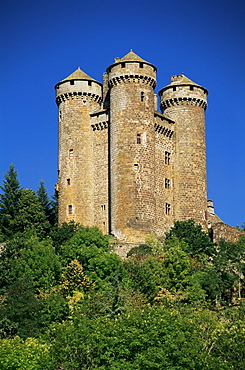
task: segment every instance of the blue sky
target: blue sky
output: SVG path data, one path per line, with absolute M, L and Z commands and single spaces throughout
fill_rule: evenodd
M 208 0 L 204 1 L 154 0 L 103 0 L 86 1 L 42 0 L 0 0 L 0 46 L 1 50 L 0 67 L 1 72 L 0 95 L 0 131 L 1 135 L 0 156 L 0 181 L 9 168 L 10 163 L 14 163 L 22 186 L 36 190 L 40 180 L 44 179 L 49 195 L 53 194 L 54 185 L 57 180 L 57 110 L 53 86 L 74 71 L 78 66 L 92 77 L 100 81 L 103 72 L 114 61 L 114 57 L 122 57 L 132 48 L 139 56 L 155 65 L 158 69 L 156 92 L 169 83 L 172 75 L 183 73 L 192 80 L 208 89 L 209 93 L 209 104 L 206 115 L 208 190 L 208 198 L 214 200 L 216 213 L 227 223 L 233 226 L 245 223 L 245 152 L 244 148 L 245 134 L 244 104 L 245 100 L 245 2 L 240 0 Z

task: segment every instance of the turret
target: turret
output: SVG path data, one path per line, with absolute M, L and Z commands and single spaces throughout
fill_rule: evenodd
M 59 154 L 58 167 L 59 176 L 58 181 L 57 188 L 59 196 L 59 224 L 73 220 L 83 225 L 94 226 L 94 174 L 93 135 L 93 131 L 91 127 L 91 119 L 90 114 L 100 107 L 102 99 L 102 88 L 100 83 L 90 77 L 79 68 L 65 79 L 55 85 L 56 93 L 56 100 L 59 111 L 58 115 L 59 125 L 59 146 L 58 150 Z
M 174 170 L 173 188 L 174 202 L 174 219 L 182 221 L 192 218 L 197 222 L 206 226 L 207 212 L 206 168 L 205 118 L 205 110 L 207 106 L 207 90 L 203 87 L 195 83 L 182 74 L 171 77 L 171 84 L 161 89 L 159 93 L 161 101 L 161 109 L 164 115 L 175 121 L 175 147 Z
M 154 90 L 156 83 L 156 67 L 141 58 L 132 51 L 122 58 L 116 58 L 114 63 L 107 68 L 110 93 L 110 189 L 111 217 L 111 231 L 120 241 L 137 242 L 144 242 L 145 236 L 153 231 L 155 218 L 154 173 L 155 138 L 154 133 Z

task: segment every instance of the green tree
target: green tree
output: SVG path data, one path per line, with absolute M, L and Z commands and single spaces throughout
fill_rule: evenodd
M 3 326 L 6 324 L 6 318 L 11 323 L 17 324 L 17 334 L 23 338 L 27 338 L 29 336 L 35 336 L 39 332 L 40 320 L 39 312 L 41 308 L 41 305 L 37 298 L 36 299 L 35 291 L 28 279 L 24 278 L 16 281 L 11 285 L 9 286 L 7 291 L 3 297 L 0 307 L 0 320 Z
M 12 339 L 4 339 L 0 341 L 0 366 L 1 370 L 50 370 L 54 369 L 52 360 L 49 354 L 50 349 L 50 345 L 41 342 L 37 339 L 31 338 L 24 340 L 17 336 Z
M 42 207 L 45 214 L 48 220 L 49 220 L 51 213 L 51 203 L 43 180 L 40 180 L 39 186 L 36 192 L 37 198 Z
M 3 234 L 9 237 L 12 233 L 12 223 L 18 211 L 19 207 L 19 199 L 21 195 L 21 187 L 19 182 L 17 178 L 17 173 L 13 164 L 11 164 L 8 172 L 4 175 L 5 179 L 3 181 L 3 186 L 0 186 L 1 191 L 2 189 L 2 194 L 0 194 L 0 228 Z
M 15 216 L 12 222 L 12 228 L 15 233 L 19 232 L 23 233 L 25 231 L 29 229 L 35 230 L 38 236 L 45 237 L 50 229 L 50 225 L 46 218 L 45 214 L 41 205 L 34 191 L 30 189 L 21 189 L 20 196 L 18 202 L 18 208 L 16 211 Z
M 168 240 L 176 237 L 179 239 L 184 241 L 187 248 L 186 252 L 193 256 L 199 257 L 201 258 L 203 254 L 208 255 L 213 255 L 215 252 L 214 244 L 211 241 L 207 233 L 203 232 L 201 225 L 195 225 L 194 220 L 190 219 L 186 221 L 176 221 L 173 228 L 171 228 L 170 232 L 166 234 L 166 240 Z

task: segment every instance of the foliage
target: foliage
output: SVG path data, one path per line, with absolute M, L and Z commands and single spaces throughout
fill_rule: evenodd
M 23 232 L 29 229 L 35 230 L 36 233 L 41 237 L 45 237 L 50 229 L 50 225 L 47 220 L 41 205 L 38 200 L 37 195 L 36 197 L 35 192 L 30 189 L 25 189 L 21 191 L 18 203 L 18 209 L 12 223 L 12 227 L 14 232 Z
M 2 194 L 0 194 L 0 229 L 4 235 L 9 236 L 12 234 L 12 228 L 11 224 L 19 208 L 18 203 L 21 193 L 21 187 L 19 182 L 17 178 L 17 173 L 13 164 L 11 164 L 8 172 L 4 175 L 5 179 L 3 182 L 3 186 L 0 186 L 1 191 L 2 189 Z
M 171 228 L 170 232 L 166 234 L 166 240 L 172 239 L 172 238 L 176 237 L 181 240 L 183 240 L 186 244 L 186 248 L 187 248 L 186 252 L 193 256 L 198 256 L 201 252 L 201 254 L 212 255 L 215 251 L 214 245 L 211 241 L 207 233 L 203 232 L 201 225 L 195 225 L 194 220 L 190 219 L 184 222 L 176 221 L 173 228 Z
M 4 339 L 0 341 L 0 366 L 1 370 L 46 370 L 44 369 L 50 370 L 54 369 L 51 359 L 49 355 L 50 346 L 48 344 L 42 343 L 36 339 L 32 338 L 29 338 L 25 341 L 17 336 L 12 339 Z

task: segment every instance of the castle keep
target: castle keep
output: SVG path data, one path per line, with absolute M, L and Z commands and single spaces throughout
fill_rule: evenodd
M 154 92 L 156 85 L 156 67 L 138 56 L 132 50 L 122 58 L 116 58 L 113 64 L 109 66 L 103 76 L 103 84 L 86 75 L 80 68 L 55 86 L 59 120 L 59 176 L 57 186 L 59 197 L 59 223 L 74 221 L 86 226 L 97 226 L 105 233 L 109 233 L 115 236 L 119 242 L 138 243 L 144 242 L 145 236 L 151 233 L 161 237 L 177 220 L 183 221 L 192 218 L 207 230 L 209 214 L 214 217 L 212 204 L 207 205 L 206 174 L 205 116 L 208 91 L 182 74 L 173 76 L 170 84 L 159 91 L 161 113 L 158 109 L 158 97 Z

